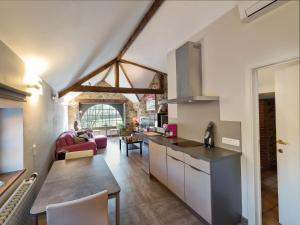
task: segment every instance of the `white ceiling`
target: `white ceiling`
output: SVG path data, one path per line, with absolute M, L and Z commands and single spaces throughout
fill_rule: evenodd
M 41 77 L 47 81 L 57 92 L 106 62 L 116 56 L 118 52 L 150 5 L 151 1 L 127 1 L 122 1 L 0 1 L 0 38 L 24 60 L 30 57 L 35 57 L 47 61 L 47 68 Z M 235 6 L 236 1 L 166 1 L 161 7 L 142 32 L 125 55 L 125 59 L 131 60 L 166 72 L 166 57 L 168 52 L 182 44 L 192 36 Z M 148 87 L 153 77 L 154 73 L 129 65 L 124 65 L 134 87 Z M 129 85 L 122 73 L 121 75 L 121 86 Z M 96 83 L 105 75 L 104 71 L 99 77 L 89 82 Z M 113 73 L 106 78 L 107 83 L 112 83 Z
M 48 64 L 48 69 L 40 76 L 44 79 L 56 90 L 60 90 L 79 77 L 86 74 L 116 56 L 116 55 L 142 16 L 148 8 L 151 2 L 147 1 L 0 1 L 0 36 L 2 40 L 20 56 L 24 60 L 28 57 L 34 57 L 44 59 Z
M 195 34 L 217 19 L 234 7 L 238 3 L 235 1 L 225 0 L 217 1 L 204 1 L 166 1 L 144 29 L 124 56 L 125 59 L 153 67 L 162 71 L 166 72 L 166 65 L 167 53 L 183 44 Z

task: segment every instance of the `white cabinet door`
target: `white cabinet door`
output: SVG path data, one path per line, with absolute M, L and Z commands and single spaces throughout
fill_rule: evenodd
M 211 200 L 211 182 L 210 175 L 198 169 L 185 164 L 185 195 L 186 203 L 196 212 L 203 218 L 208 222 L 211 224 L 212 223 Z
M 166 146 L 160 145 L 155 143 L 151 141 L 149 141 L 149 151 L 150 169 L 150 173 L 155 177 L 161 182 L 165 185 L 167 186 L 167 178 L 166 151 Z
M 172 156 L 167 156 L 167 161 L 168 181 L 168 188 L 180 198 L 183 200 L 184 200 L 184 163 L 175 158 L 171 157 Z

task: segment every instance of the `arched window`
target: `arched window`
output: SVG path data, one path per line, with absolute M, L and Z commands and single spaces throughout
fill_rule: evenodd
M 85 111 L 81 118 L 81 126 L 84 128 L 93 128 L 114 127 L 123 122 L 122 116 L 120 114 L 113 106 L 106 104 L 98 104 L 91 107 Z

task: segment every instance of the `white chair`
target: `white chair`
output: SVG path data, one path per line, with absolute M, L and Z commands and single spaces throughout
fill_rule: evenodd
M 67 152 L 66 152 L 65 156 L 65 160 L 72 159 L 87 157 L 92 157 L 94 155 L 94 151 L 92 150 L 85 150 L 81 151 Z
M 107 190 L 99 193 L 76 200 L 62 203 L 48 205 L 46 208 L 47 221 L 47 225 L 108 225 L 108 195 Z

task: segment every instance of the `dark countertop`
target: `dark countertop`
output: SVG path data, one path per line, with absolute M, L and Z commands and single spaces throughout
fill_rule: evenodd
M 178 137 L 174 138 L 167 138 L 160 135 L 152 136 L 154 135 L 147 135 L 147 133 L 137 133 L 137 135 L 148 139 L 158 144 L 159 144 L 172 148 L 173 150 L 180 151 L 189 155 L 195 158 L 200 159 L 211 162 L 223 159 L 227 157 L 237 156 L 241 156 L 242 153 L 218 147 L 213 147 L 215 148 L 209 149 L 205 148 L 204 145 L 200 146 L 192 147 L 182 147 L 174 145 L 174 143 L 176 143 L 186 141 L 190 141 L 190 140 Z
M 121 191 L 120 187 L 105 161 L 101 155 L 95 155 L 97 156 L 77 159 L 55 161 L 52 166 L 42 187 L 31 209 L 30 214 L 35 215 L 45 213 L 47 205 L 69 201 L 77 199 L 106 190 L 108 191 L 108 195 L 111 196 L 115 195 Z

